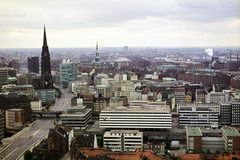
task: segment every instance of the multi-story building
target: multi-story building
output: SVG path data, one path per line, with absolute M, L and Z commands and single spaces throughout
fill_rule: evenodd
M 120 97 L 114 97 L 110 98 L 109 105 L 111 107 L 126 106 L 128 106 L 128 98 L 126 96 L 122 96 Z
M 67 63 L 63 64 L 60 64 L 60 82 L 61 86 L 68 86 L 69 83 L 67 82 L 72 81 L 76 81 L 77 79 L 77 65 L 73 63 Z
M 1 142 L 1 141 L 4 137 L 4 132 L 5 128 L 4 121 L 4 113 L 2 112 L 0 112 L 0 144 Z
M 207 93 L 206 97 L 205 100 L 206 98 L 206 103 L 213 103 L 224 102 L 224 94 L 221 92 L 209 92 L 211 93 Z
M 239 151 L 240 149 L 240 133 L 235 129 L 237 128 L 229 127 L 223 127 L 222 129 L 221 127 L 222 133 L 222 137 L 224 138 L 225 144 L 225 150 L 228 151 Z
M 39 57 L 28 57 L 28 72 L 40 73 L 39 72 Z
M 85 129 L 90 119 L 91 121 L 92 117 L 92 109 L 88 108 L 86 108 L 86 106 L 81 105 L 81 101 L 79 105 L 78 103 L 77 106 L 70 106 L 72 107 L 68 108 L 67 113 L 62 114 L 61 116 L 62 124 L 67 126 L 72 127 L 75 129 Z
M 13 84 L 9 84 L 7 85 L 3 85 L 2 88 L 2 92 L 16 92 L 22 94 L 26 94 L 30 96 L 28 97 L 33 97 L 34 95 L 33 96 L 34 92 L 34 87 L 31 85 L 19 85 Z
M 209 150 L 214 153 L 217 149 L 218 150 L 221 152 L 225 150 L 225 142 L 223 137 L 203 137 L 202 131 L 201 131 L 199 127 L 186 127 L 186 144 L 187 148 L 191 153 L 194 149 L 195 152 L 200 152 L 203 150 L 206 152 L 209 148 Z
M 232 107 L 231 103 L 222 103 L 221 101 L 220 106 L 220 115 L 221 119 L 220 120 L 222 125 L 231 125 L 232 119 Z
M 159 106 L 155 105 L 156 106 L 150 105 L 152 106 L 132 107 L 123 107 L 123 106 L 111 108 L 110 107 L 103 109 L 101 113 L 100 114 L 100 128 L 113 129 L 121 128 L 126 129 L 142 129 L 140 130 L 149 129 L 171 129 L 172 127 L 172 116 L 171 114 L 170 107 L 166 105 Z
M 216 109 L 209 107 L 199 107 L 193 106 L 195 107 L 180 107 L 178 111 L 179 117 L 179 127 L 182 128 L 186 126 L 201 127 L 206 127 L 217 128 L 218 126 L 218 112 Z
M 193 149 L 196 153 L 198 151 L 202 151 L 202 133 L 199 127 L 190 127 L 186 126 L 186 144 L 187 148 L 189 151 L 193 151 Z
M 68 132 L 64 130 L 64 129 L 60 127 L 61 128 L 55 129 L 50 129 L 48 136 L 48 147 L 49 157 L 52 158 L 60 159 L 60 157 L 64 156 L 68 151 L 69 147 L 68 146 L 69 142 L 68 141 Z
M 234 126 L 239 126 L 240 124 L 240 102 L 231 102 L 232 106 L 232 120 L 231 125 Z
M 4 85 L 8 84 L 8 68 L 6 67 L 0 67 L 0 87 L 1 89 L 3 84 Z
M 20 130 L 25 123 L 25 121 L 24 110 L 22 109 L 9 109 L 5 111 L 5 124 L 6 130 Z
M 55 89 L 43 89 L 39 90 L 35 90 L 34 93 L 35 97 L 41 100 L 42 102 L 42 104 L 48 104 L 52 102 L 54 99 L 55 101 Z
M 181 103 L 185 102 L 185 88 L 179 88 L 175 89 L 175 103 Z
M 143 133 L 138 131 L 139 130 L 112 130 L 110 131 L 106 131 L 103 136 L 104 140 L 104 147 L 108 147 L 109 148 L 113 151 L 121 152 L 125 152 L 129 151 L 131 152 L 136 151 L 137 148 L 142 149 L 143 145 Z
M 204 108 L 206 109 L 211 108 L 217 111 L 219 116 L 220 114 L 220 103 L 180 103 L 178 104 L 177 105 L 177 114 L 179 114 L 179 110 L 181 109 L 182 110 L 186 110 L 184 109 L 189 110 L 187 109 L 191 110 L 193 106 L 194 107 L 199 108 Z
M 30 102 L 31 107 L 32 111 L 42 111 L 42 101 L 37 99 L 38 100 L 34 100 Z

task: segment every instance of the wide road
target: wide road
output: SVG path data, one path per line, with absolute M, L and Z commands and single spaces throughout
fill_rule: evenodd
M 41 141 L 48 133 L 50 128 L 54 127 L 53 121 L 56 117 L 46 115 L 42 115 L 45 117 L 40 119 L 39 118 L 38 122 L 22 135 L 13 142 L 6 148 L 0 153 L 0 158 L 3 159 L 10 160 L 14 160 L 20 157 L 25 151 Z M 66 91 L 67 90 L 62 89 L 62 98 L 57 101 L 55 105 L 51 110 L 54 111 L 66 111 L 69 106 L 70 106 L 72 95 Z

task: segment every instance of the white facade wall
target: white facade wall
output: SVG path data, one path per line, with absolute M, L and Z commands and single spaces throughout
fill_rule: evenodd
M 34 111 L 42 111 L 42 101 L 40 100 L 38 101 L 32 101 L 30 102 L 31 106 L 31 109 Z

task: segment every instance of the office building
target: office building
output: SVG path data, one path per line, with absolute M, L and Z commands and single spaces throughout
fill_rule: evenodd
M 175 103 L 181 103 L 185 102 L 185 89 L 183 88 L 178 88 L 176 89 L 175 90 Z
M 31 72 L 35 73 L 39 73 L 39 57 L 28 57 L 28 72 L 31 73 Z
M 137 148 L 142 149 L 143 145 L 143 133 L 138 131 L 139 130 L 113 130 L 109 131 L 106 131 L 103 136 L 104 142 L 104 147 L 109 148 L 113 151 L 116 152 L 132 152 L 136 151 Z
M 240 102 L 231 102 L 232 106 L 232 116 L 231 125 L 234 126 L 239 126 L 240 124 Z
M 42 101 L 37 99 L 35 100 L 34 100 L 30 102 L 32 112 L 33 111 L 42 111 Z
M 69 108 L 68 108 L 67 112 L 61 115 L 62 124 L 67 126 L 72 127 L 75 129 L 84 129 L 86 128 L 89 121 L 90 120 L 92 119 L 92 109 L 88 108 L 87 107 L 82 105 L 82 99 L 77 100 L 79 101 L 76 106 L 72 106 Z
M 5 122 L 6 130 L 20 130 L 22 129 L 22 125 L 26 124 L 25 123 L 25 119 L 24 110 L 22 109 L 9 109 L 5 111 Z
M 171 129 L 172 127 L 172 116 L 170 111 L 170 107 L 166 105 L 159 106 L 155 106 L 151 105 L 152 106 L 133 107 L 125 107 L 121 106 L 112 108 L 109 107 L 104 109 L 101 111 L 99 121 L 100 119 L 100 128 L 113 129 L 121 128 L 124 129 Z
M 180 107 L 178 111 L 179 117 L 179 128 L 182 128 L 186 126 L 198 127 L 202 127 L 217 128 L 218 126 L 218 112 L 216 109 L 209 107 L 199 107 L 193 106 L 195 107 Z
M 69 83 L 69 81 L 76 81 L 77 79 L 77 65 L 73 63 L 63 63 L 65 64 L 60 64 L 60 84 L 62 87 L 66 86 L 64 87 L 68 87 Z
M 55 101 L 55 89 L 43 89 L 39 90 L 35 90 L 34 93 L 35 98 L 37 98 L 42 101 L 42 104 L 48 104 L 52 102 L 54 99 Z
M 8 84 L 8 68 L 6 67 L 0 67 L 0 87 L 1 89 L 3 84 L 4 85 Z
M 220 115 L 221 119 L 219 120 L 221 120 L 221 124 L 224 125 L 231 125 L 232 119 L 232 104 L 230 103 L 222 103 L 221 101 L 220 106 Z
M 124 46 L 124 52 L 128 52 L 128 46 Z
M 95 72 L 98 73 L 100 72 L 100 60 L 98 48 L 98 42 L 96 45 L 95 61 Z

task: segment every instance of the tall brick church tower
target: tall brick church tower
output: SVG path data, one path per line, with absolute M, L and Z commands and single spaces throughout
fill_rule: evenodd
M 41 89 L 53 89 L 53 84 L 51 72 L 50 57 L 50 56 L 47 43 L 46 33 L 45 28 L 45 24 L 44 26 L 44 33 L 43 42 L 41 58 Z

